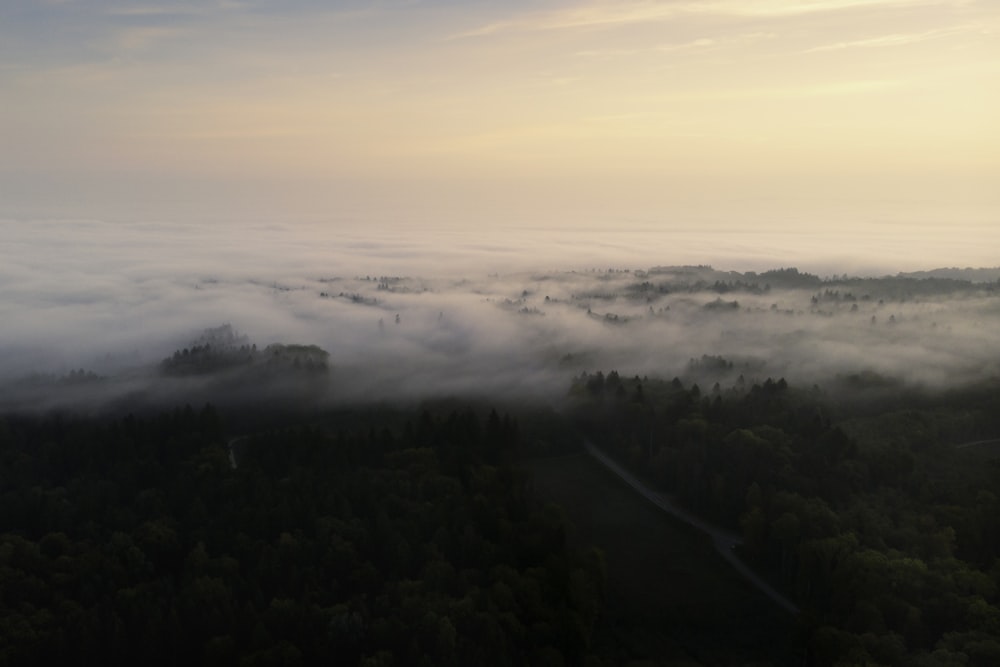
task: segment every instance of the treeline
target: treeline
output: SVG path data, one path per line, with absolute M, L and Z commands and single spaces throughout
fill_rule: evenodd
M 962 439 L 977 440 L 1000 434 L 1000 404 L 995 386 L 924 397 L 920 403 L 904 409 L 867 405 L 864 417 L 836 413 L 843 406 L 817 389 L 797 390 L 781 379 L 702 390 L 696 385 L 619 376 L 613 372 L 581 375 L 573 384 L 578 424 L 603 448 L 695 512 L 743 533 L 742 555 L 798 600 L 810 635 L 807 663 L 821 665 L 1000 665 L 1000 498 L 1000 450 L 985 445 L 956 449 Z
M 0 461 L 4 470 L 0 516 L 0 664 L 361 664 L 365 665 L 578 664 L 584 662 L 602 597 L 603 561 L 598 551 L 576 554 L 567 547 L 562 515 L 535 502 L 529 477 L 514 462 L 521 438 L 516 420 L 492 412 L 484 419 L 472 410 L 404 415 L 395 431 L 373 424 L 338 433 L 306 426 L 228 438 L 216 410 L 187 408 L 156 416 L 105 420 L 56 416 L 0 418 Z
M 623 285 L 622 292 L 626 295 L 651 299 L 660 295 L 684 293 L 714 293 L 718 294 L 741 293 L 760 295 L 771 293 L 773 289 L 819 290 L 812 299 L 813 305 L 826 301 L 862 301 L 884 299 L 894 303 L 955 294 L 991 294 L 997 291 L 997 269 L 943 270 L 867 278 L 851 277 L 846 274 L 824 278 L 793 268 L 774 269 L 760 273 L 749 271 L 745 273 L 715 270 L 710 267 L 658 267 L 645 271 L 634 271 L 635 281 Z M 601 298 L 609 300 L 617 296 L 617 292 L 604 288 L 603 294 L 577 294 L 577 298 Z M 607 279 L 616 277 L 608 273 Z
M 316 345 L 284 344 L 270 344 L 262 351 L 258 351 L 256 344 L 227 347 L 206 343 L 177 350 L 170 356 L 161 361 L 159 369 L 165 375 L 177 376 L 210 374 L 241 367 L 254 367 L 263 372 L 288 371 L 312 373 L 325 373 L 328 369 L 329 353 Z
M 328 369 L 329 354 L 319 346 L 296 344 L 269 344 L 262 351 L 245 335 L 241 334 L 228 323 L 220 326 L 204 330 L 197 340 L 189 346 L 176 350 L 159 364 L 160 373 L 170 376 L 207 375 L 233 369 L 255 367 L 260 373 L 287 372 L 325 373 Z

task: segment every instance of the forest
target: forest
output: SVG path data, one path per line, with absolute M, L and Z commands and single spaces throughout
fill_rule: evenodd
M 528 476 L 518 466 L 518 422 L 491 410 L 484 418 L 471 409 L 438 414 L 393 415 L 393 421 L 406 420 L 400 431 L 374 427 L 371 416 L 350 417 L 357 429 L 333 432 L 311 424 L 287 426 L 226 442 L 218 411 L 209 405 L 197 410 L 187 407 L 156 415 L 103 420 L 67 416 L 9 417 L 0 422 L 0 453 L 5 479 L 0 508 L 0 664 L 316 664 L 322 662 L 371 665 L 582 664 L 588 656 L 590 631 L 601 609 L 604 565 L 599 550 L 573 551 L 567 546 L 561 514 L 534 501 Z
M 568 389 L 569 408 L 561 415 L 522 404 L 502 414 L 481 405 L 441 402 L 411 409 L 382 405 L 242 422 L 209 405 L 119 416 L 9 415 L 0 420 L 0 454 L 5 479 L 0 505 L 0 665 L 68 661 L 167 664 L 312 664 L 323 659 L 345 664 L 620 664 L 623 655 L 657 664 L 728 664 L 734 653 L 712 661 L 665 661 L 620 638 L 608 645 L 606 551 L 616 558 L 615 545 L 571 540 L 573 507 L 558 508 L 532 473 L 533 460 L 572 472 L 588 440 L 690 512 L 742 536 L 737 555 L 799 606 L 779 644 L 756 654 L 752 664 L 869 665 L 993 665 L 1000 659 L 1000 502 L 996 495 L 1000 472 L 1000 393 L 995 383 L 938 392 L 887 389 L 878 377 L 847 377 L 829 388 L 792 386 L 782 378 L 705 388 L 678 379 L 622 378 L 614 371 L 580 374 Z M 739 633 L 739 628 L 706 624 L 689 654 L 712 648 L 715 634 Z M 674 606 L 715 604 L 681 592 L 656 602 L 662 615 Z M 720 356 L 691 361 L 691 369 L 729 373 L 733 364 Z M 226 424 L 256 423 L 254 433 L 234 434 Z M 656 579 L 663 562 L 634 576 Z M 653 549 L 652 535 L 628 549 Z M 772 604 L 762 596 L 754 604 L 763 611 Z
M 621 378 L 615 371 L 580 375 L 573 386 L 576 419 L 582 431 L 635 473 L 691 511 L 743 536 L 738 554 L 798 603 L 806 638 L 800 656 L 806 665 L 994 665 L 1000 662 L 1000 521 L 1000 504 L 995 493 L 1000 481 L 1000 389 L 996 382 L 942 392 L 890 391 L 868 378 L 845 378 L 853 395 L 839 401 L 838 391 L 795 387 L 780 379 L 750 384 L 742 376 L 731 386 L 715 385 L 703 392 L 697 384 L 641 378 Z
M 983 666 L 1000 664 L 1000 377 L 995 334 L 998 271 L 953 269 L 878 278 L 812 275 L 791 268 L 739 273 L 692 266 L 594 270 L 446 282 L 397 276 L 316 279 L 317 291 L 255 279 L 246 291 L 269 290 L 278 323 L 303 322 L 296 343 L 251 338 L 229 323 L 170 338 L 172 344 L 68 366 L 47 353 L 31 373 L 4 378 L 0 388 L 0 666 L 70 661 L 111 664 L 581 665 L 786 665 Z M 238 296 L 236 287 L 206 282 L 203 289 Z

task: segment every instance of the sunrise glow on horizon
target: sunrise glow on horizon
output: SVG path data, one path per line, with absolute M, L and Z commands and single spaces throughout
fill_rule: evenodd
M 403 2 L 143 2 L 55 0 L 6 4 L 0 11 L 0 137 L 0 190 L 7 217 L 198 220 L 367 218 L 408 215 L 417 220 L 453 220 L 469 226 L 511 215 L 559 226 L 582 219 L 600 225 L 630 218 L 655 223 L 674 218 L 740 226 L 770 219 L 775 225 L 908 223 L 996 227 L 1000 201 L 1000 6 L 992 2 L 952 0 L 747 0 L 493 3 Z

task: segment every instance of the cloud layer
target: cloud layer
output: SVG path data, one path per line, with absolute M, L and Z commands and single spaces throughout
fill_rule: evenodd
M 516 236 L 394 229 L 373 230 L 364 236 L 297 227 L 125 225 L 92 222 L 0 222 L 6 240 L 0 259 L 0 322 L 0 375 L 7 385 L 37 373 L 60 377 L 80 368 L 114 379 L 99 391 L 120 395 L 136 391 L 190 393 L 192 380 L 151 380 L 154 365 L 177 349 L 190 346 L 203 330 L 228 323 L 262 348 L 273 342 L 317 345 L 331 353 L 329 383 L 318 392 L 330 400 L 348 401 L 478 393 L 559 399 L 573 374 L 598 370 L 669 377 L 694 373 L 689 360 L 715 354 L 734 362 L 734 369 L 716 378 L 726 383 L 742 372 L 748 379 L 783 376 L 798 382 L 825 382 L 836 375 L 871 371 L 929 386 L 997 375 L 1000 343 L 995 335 L 1000 309 L 996 284 L 969 285 L 853 278 L 816 285 L 793 275 L 763 273 L 767 268 L 797 264 L 806 269 L 832 265 L 790 251 L 783 261 L 751 251 L 746 238 L 727 247 L 717 238 L 673 235 L 674 246 L 651 247 L 649 233 L 606 235 L 537 231 Z M 699 269 L 648 271 L 656 265 L 708 262 L 752 273 Z M 42 401 L 53 392 L 35 387 L 33 396 Z M 90 389 L 72 394 L 81 401 Z

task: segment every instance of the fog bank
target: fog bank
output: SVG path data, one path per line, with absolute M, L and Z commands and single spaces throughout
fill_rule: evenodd
M 935 267 L 906 258 L 889 271 L 890 257 L 858 256 L 835 269 L 833 255 L 807 254 L 794 237 L 759 235 L 757 241 L 688 231 L 658 235 L 641 226 L 614 234 L 544 229 L 474 233 L 383 227 L 349 234 L 318 226 L 212 226 L 0 221 L 4 242 L 0 247 L 0 377 L 14 395 L 42 402 L 64 396 L 91 403 L 138 392 L 167 397 L 188 395 L 211 379 L 205 376 L 163 378 L 156 365 L 174 352 L 193 345 L 204 330 L 227 324 L 261 350 L 273 343 L 316 345 L 329 353 L 329 370 L 322 382 L 309 379 L 309 394 L 331 402 L 473 393 L 558 398 L 579 372 L 616 369 L 628 375 L 695 376 L 706 371 L 690 360 L 719 356 L 732 363 L 732 371 L 713 371 L 721 381 L 786 376 L 790 381 L 822 382 L 835 375 L 870 371 L 924 385 L 955 383 L 998 374 L 1000 340 L 995 334 L 1000 313 L 995 275 L 957 272 L 873 281 L 870 276 Z M 106 379 L 65 390 L 67 374 L 81 369 Z M 791 266 L 820 275 L 766 271 Z M 677 266 L 712 263 L 716 269 Z

